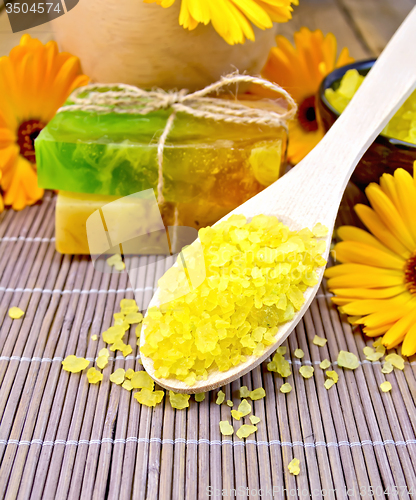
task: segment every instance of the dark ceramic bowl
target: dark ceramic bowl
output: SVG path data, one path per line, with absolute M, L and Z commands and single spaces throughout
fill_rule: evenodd
M 352 176 L 352 181 L 361 187 L 365 187 L 371 182 L 378 182 L 380 177 L 384 173 L 393 173 L 395 169 L 400 167 L 406 169 L 409 173 L 413 174 L 413 163 L 416 159 L 416 145 L 382 135 L 379 135 L 364 155 L 355 170 Z M 322 82 L 318 93 L 317 106 L 318 115 L 326 131 L 328 130 L 340 115 L 338 111 L 334 109 L 325 96 L 325 90 L 328 88 L 336 89 L 339 85 L 340 81 L 345 73 L 350 69 L 356 69 L 361 75 L 366 75 L 374 64 L 375 59 L 370 60 L 361 61 L 350 64 L 337 69 L 330 73 Z

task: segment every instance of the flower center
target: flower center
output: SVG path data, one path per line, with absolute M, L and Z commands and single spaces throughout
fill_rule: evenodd
M 32 119 L 24 122 L 20 125 L 17 134 L 17 142 L 20 148 L 20 154 L 29 161 L 34 164 L 36 163 L 35 150 L 34 144 L 35 140 L 45 125 L 41 122 L 37 120 Z
M 416 251 L 407 261 L 405 265 L 405 279 L 406 285 L 409 290 L 412 294 L 416 294 Z
M 306 98 L 300 105 L 298 109 L 298 118 L 299 122 L 304 129 L 308 132 L 312 132 L 318 130 L 318 124 L 316 116 L 315 103 L 315 96 L 313 95 Z

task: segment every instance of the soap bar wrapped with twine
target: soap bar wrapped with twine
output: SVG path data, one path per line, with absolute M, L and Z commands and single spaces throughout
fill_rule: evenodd
M 251 158 L 256 147 L 256 154 L 253 160 L 259 173 L 250 185 L 251 192 L 242 194 L 243 188 L 239 189 L 243 198 L 233 201 L 235 207 L 277 178 L 269 178 L 261 172 L 264 154 L 258 152 L 259 147 L 267 149 L 266 156 L 271 154 L 272 145 L 282 138 L 275 130 L 286 130 L 287 122 L 296 114 L 296 104 L 289 94 L 282 88 L 262 78 L 234 73 L 223 77 L 219 81 L 191 94 L 184 90 L 168 92 L 158 89 L 148 91 L 124 84 L 92 84 L 75 90 L 66 105 L 61 108 L 37 141 L 38 164 L 40 184 L 45 188 L 62 189 L 78 192 L 112 195 L 125 195 L 151 187 L 155 188 L 160 207 L 179 200 L 174 196 L 166 199 L 166 183 L 175 184 L 175 176 L 184 166 L 189 155 L 189 144 L 196 129 L 190 132 L 183 124 L 183 120 L 196 120 L 208 124 L 211 136 L 220 133 L 218 150 L 225 147 L 238 151 L 238 144 L 231 143 L 224 131 L 228 127 L 233 130 L 233 136 L 251 141 L 247 154 Z M 164 127 L 155 126 L 152 138 L 157 137 L 157 144 L 150 140 L 141 148 L 147 151 L 151 143 L 156 150 L 156 162 L 157 176 L 153 185 L 136 183 L 137 164 L 143 159 L 132 159 L 133 152 L 131 139 L 135 124 L 134 119 L 141 116 L 149 121 L 149 131 L 151 127 L 151 120 L 157 117 Z M 248 85 L 262 85 L 277 99 L 286 101 L 285 109 L 269 100 L 266 105 L 263 101 L 230 99 L 229 86 Z M 122 138 L 111 144 L 111 148 L 103 153 L 100 148 L 105 145 L 112 128 L 116 131 L 115 118 L 110 122 L 109 116 L 124 116 L 127 125 L 129 116 L 132 124 Z M 172 139 L 176 132 L 175 148 L 181 133 L 188 147 L 183 149 L 175 167 L 167 168 L 166 161 L 167 141 Z M 208 170 L 205 179 L 212 176 L 214 171 L 221 175 L 221 154 L 216 165 L 202 165 Z M 128 159 L 131 163 L 130 170 L 131 177 L 120 173 L 120 164 Z M 102 138 L 97 136 L 98 121 L 103 120 Z M 190 185 L 194 180 L 203 190 L 202 179 L 185 179 Z M 91 116 L 91 137 L 88 139 L 88 116 Z M 194 164 L 204 157 L 199 153 L 190 163 Z M 152 167 L 146 166 L 142 179 L 147 175 Z M 89 149 L 81 150 L 82 142 L 88 143 Z M 90 150 L 95 140 L 97 144 L 97 152 Z M 54 142 L 66 143 L 63 147 L 54 147 Z M 238 125 L 242 127 L 240 134 L 236 134 L 235 129 Z M 93 178 L 95 165 L 100 172 Z M 231 172 L 230 167 L 224 164 L 224 171 Z M 231 164 L 235 170 L 237 162 L 234 158 Z M 225 214 L 234 206 L 226 206 Z M 180 172 L 181 179 L 186 178 L 186 174 Z M 211 182 L 210 189 L 218 191 Z M 55 148 L 52 155 L 47 148 Z M 62 158 L 67 151 L 70 158 Z M 176 210 L 175 223 L 179 223 Z M 116 125 L 119 134 L 121 125 Z M 74 176 L 80 179 L 74 183 Z M 202 172 L 202 167 L 194 170 Z M 124 146 L 126 152 L 120 152 Z M 213 142 L 214 151 L 217 143 Z

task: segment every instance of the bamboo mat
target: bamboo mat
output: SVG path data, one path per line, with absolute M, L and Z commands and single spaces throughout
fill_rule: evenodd
M 201 499 L 225 497 L 254 498 L 410 498 L 416 491 L 416 360 L 411 358 L 404 368 L 383 376 L 380 364 L 367 362 L 361 352 L 366 342 L 358 328 L 353 331 L 332 305 L 324 283 L 306 315 L 286 343 L 289 354 L 299 347 L 306 353 L 302 363 L 315 366 L 314 377 L 305 381 L 298 372 L 300 361 L 290 354 L 294 373 L 286 380 L 295 388 L 289 395 L 278 391 L 283 382 L 279 375 L 267 371 L 265 364 L 225 388 L 226 398 L 238 403 L 238 390 L 241 385 L 266 388 L 266 398 L 253 402 L 253 413 L 261 418 L 257 432 L 245 441 L 219 434 L 219 421 L 228 418 L 230 407 L 215 405 L 216 391 L 199 404 L 191 398 L 188 410 L 173 411 L 167 398 L 153 409 L 139 405 L 131 393 L 109 382 L 109 375 L 118 367 L 140 369 L 139 354 L 111 357 L 101 384 L 90 386 L 84 374 L 69 374 L 61 369 L 61 360 L 69 354 L 84 356 L 93 361 L 104 343 L 90 340 L 109 326 L 122 298 L 133 298 L 133 290 L 126 273 L 104 274 L 95 271 L 88 257 L 60 256 L 54 249 L 54 195 L 47 193 L 42 203 L 18 213 L 7 211 L 0 215 L 0 498 L 89 499 Z M 133 285 L 140 308 L 144 310 L 149 302 L 156 282 L 171 261 L 158 261 L 149 256 L 137 258 L 137 270 Z M 340 349 L 354 352 L 362 361 L 355 371 L 343 371 L 334 364 Z M 330 359 L 340 376 L 338 383 L 328 391 L 324 387 L 324 371 L 317 366 L 325 358 Z M 21 320 L 13 321 L 6 315 L 10 306 L 18 306 L 27 312 Z M 287 471 L 293 456 L 300 459 L 301 472 L 296 478 Z M 339 215 L 345 224 L 351 217 L 351 199 L 349 195 Z M 327 345 L 321 349 L 311 342 L 315 334 L 329 339 Z M 382 393 L 378 387 L 385 378 L 393 385 L 391 393 Z M 135 346 L 134 330 L 130 335 L 130 345 Z

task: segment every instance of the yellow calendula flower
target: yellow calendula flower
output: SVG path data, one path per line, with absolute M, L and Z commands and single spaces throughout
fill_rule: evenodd
M 335 37 L 331 32 L 324 36 L 321 30 L 311 31 L 307 27 L 303 27 L 294 34 L 294 45 L 284 36 L 276 36 L 277 45 L 271 49 L 267 62 L 262 71 L 262 76 L 267 79 L 280 85 L 292 95 L 298 105 L 298 112 L 296 118 L 289 123 L 289 135 L 288 160 L 292 163 L 297 163 L 301 160 L 311 151 L 324 135 L 324 130 L 317 120 L 315 98 L 323 78 L 337 67 L 353 62 L 347 48 L 343 48 L 337 59 L 337 42 Z M 256 87 L 249 92 L 272 98 L 266 91 Z
M 246 39 L 251 40 L 256 39 L 250 22 L 262 30 L 273 27 L 273 22 L 285 22 L 292 18 L 292 4 L 297 5 L 299 0 L 185 0 L 181 0 L 181 6 L 179 18 L 179 24 L 186 29 L 193 30 L 201 23 L 206 25 L 211 22 L 214 28 L 218 33 L 228 44 L 233 45 L 239 43 L 244 43 Z M 156 3 L 165 8 L 171 7 L 176 0 L 144 0 L 145 3 Z
M 343 264 L 328 269 L 326 273 L 329 289 L 337 296 L 332 298 L 344 313 L 355 317 L 353 322 L 362 326 L 365 333 L 372 338 L 383 335 L 381 343 L 388 348 L 393 348 L 402 343 L 402 355 L 410 356 L 416 353 L 416 163 L 414 164 L 414 179 L 405 169 L 396 169 L 394 176 L 384 173 L 380 180 L 380 184 L 372 183 L 366 188 L 366 194 L 372 207 L 360 204 L 355 206 L 355 210 L 369 232 L 356 227 L 346 226 L 339 228 L 338 234 L 342 241 L 334 246 L 335 258 Z
M 59 53 L 57 42 L 50 41 L 45 45 L 26 34 L 21 39 L 20 44 L 12 49 L 9 56 L 0 57 L 0 184 L 4 194 L 4 205 L 11 205 L 13 209 L 20 210 L 42 198 L 44 191 L 37 186 L 34 140 L 75 88 L 86 84 L 89 80 L 81 71 L 79 59 L 68 53 Z M 3 203 L 0 198 L 0 212 L 3 207 Z

